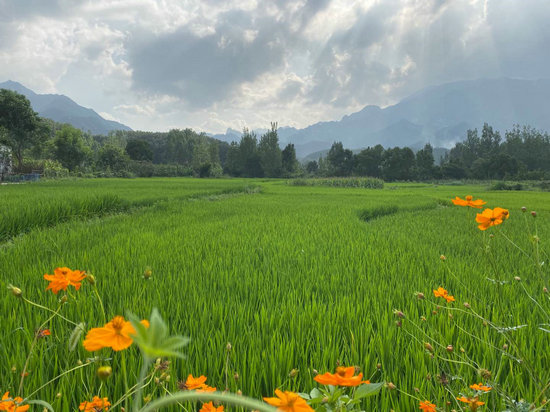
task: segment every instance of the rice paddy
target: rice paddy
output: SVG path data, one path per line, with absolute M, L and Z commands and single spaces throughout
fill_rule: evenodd
M 385 389 L 362 403 L 365 410 L 418 410 L 418 400 L 431 399 L 443 410 L 459 409 L 456 397 L 473 383 L 483 381 L 498 389 L 484 396 L 491 410 L 505 410 L 506 397 L 539 402 L 546 396 L 540 389 L 550 380 L 549 333 L 540 329 L 549 322 L 550 302 L 543 290 L 549 283 L 548 263 L 538 268 L 532 264 L 533 234 L 536 226 L 541 262 L 550 232 L 550 194 L 542 192 L 488 192 L 484 186 L 387 185 L 382 189 L 287 185 L 286 181 L 170 179 L 62 181 L 0 187 L 0 282 L 6 293 L 0 303 L 0 389 L 25 398 L 57 375 L 83 362 L 83 367 L 65 375 L 33 394 L 32 399 L 46 400 L 57 411 L 73 411 L 82 401 L 98 395 L 117 401 L 125 392 L 125 379 L 134 385 L 140 370 L 140 355 L 135 345 L 122 352 L 87 352 L 80 343 L 72 352 L 68 344 L 74 326 L 56 316 L 46 325 L 52 334 L 38 342 L 29 358 L 22 393 L 18 393 L 22 372 L 37 329 L 52 314 L 11 295 L 6 288 L 11 283 L 21 289 L 26 299 L 55 310 L 60 296 L 47 291 L 43 275 L 63 266 L 92 273 L 108 319 L 131 312 L 144 319 L 157 307 L 172 333 L 191 337 L 182 360 L 171 359 L 170 380 L 143 390 L 154 399 L 176 390 L 189 374 L 207 376 L 209 385 L 257 398 L 272 396 L 275 388 L 305 393 L 318 385 L 313 379 L 317 372 L 333 371 L 337 365 L 357 365 L 371 382 L 392 382 L 398 390 Z M 80 290 L 70 289 L 71 295 L 59 312 L 69 320 L 86 323 L 86 330 L 104 325 L 103 311 L 92 286 L 84 282 Z M 449 199 L 470 194 L 485 200 L 488 207 L 500 206 L 510 210 L 510 218 L 501 225 L 483 232 L 476 227 L 474 210 L 453 206 Z M 442 285 L 457 301 L 442 305 L 431 292 Z M 111 365 L 113 373 L 105 383 L 95 375 L 98 365 Z M 537 218 L 521 211 L 522 205 L 537 212 Z M 467 302 L 479 317 L 467 313 L 463 302 Z M 87 365 L 86 360 L 99 354 L 103 358 Z M 490 372 L 490 377 L 480 377 L 482 368 Z M 426 299 L 417 299 L 415 292 L 422 292 Z M 394 310 L 403 312 L 404 318 L 394 316 Z M 145 270 L 152 271 L 149 280 L 143 276 Z M 497 331 L 486 323 L 508 329 Z M 515 347 L 503 351 L 512 339 Z

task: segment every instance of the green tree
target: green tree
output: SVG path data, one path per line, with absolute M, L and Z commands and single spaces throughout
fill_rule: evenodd
M 258 147 L 258 152 L 260 163 L 264 176 L 269 177 L 280 177 L 282 168 L 282 155 L 278 140 L 277 129 L 277 123 L 271 123 L 271 130 L 269 131 L 261 137 Z
M 90 151 L 84 141 L 82 131 L 69 125 L 64 125 L 56 134 L 53 143 L 54 147 L 53 151 L 55 160 L 57 160 L 66 168 L 70 171 L 74 171 L 75 168 L 81 165 L 89 155 Z
M 421 180 L 428 180 L 434 178 L 434 163 L 433 148 L 428 142 L 423 149 L 419 150 L 416 154 L 416 159 L 417 177 Z
M 129 158 L 125 151 L 120 147 L 110 143 L 108 143 L 101 148 L 98 153 L 97 160 L 97 165 L 101 167 L 103 170 L 107 170 L 107 168 L 114 172 L 120 172 L 128 169 L 129 162 Z
M 0 126 L 4 128 L 6 132 L 0 136 L 2 139 L 1 143 L 11 148 L 12 151 L 17 160 L 19 168 L 23 163 L 23 154 L 25 150 L 41 144 L 48 138 L 48 134 L 44 133 L 44 129 L 39 127 L 39 117 L 32 109 L 30 102 L 25 96 L 10 90 L 4 89 L 0 89 Z
M 395 147 L 385 151 L 384 155 L 382 173 L 385 180 L 393 181 L 394 180 L 409 180 L 414 179 L 415 156 L 413 151 L 407 147 L 403 148 Z
M 145 140 L 139 139 L 131 139 L 127 141 L 125 150 L 128 155 L 132 160 L 143 161 L 147 161 L 151 162 L 153 159 L 153 151 L 151 147 L 150 143 Z
M 239 157 L 238 168 L 241 172 L 241 175 L 245 177 L 262 177 L 263 173 L 260 162 L 257 146 L 257 140 L 256 135 L 245 128 L 239 144 Z
M 381 145 L 377 145 L 374 147 L 369 147 L 361 151 L 361 152 L 354 156 L 354 174 L 361 176 L 381 177 L 382 161 L 383 161 L 384 149 Z
M 329 151 L 326 158 L 330 166 L 330 174 L 334 176 L 348 176 L 351 174 L 353 167 L 353 152 L 348 149 L 344 149 L 342 142 L 334 142 Z
M 311 161 L 309 161 L 306 165 L 306 169 L 307 173 L 313 175 L 317 174 L 317 173 L 319 169 L 319 165 L 317 161 L 313 160 Z
M 289 143 L 282 151 L 282 167 L 284 176 L 291 176 L 297 172 L 299 164 L 296 155 L 294 144 Z

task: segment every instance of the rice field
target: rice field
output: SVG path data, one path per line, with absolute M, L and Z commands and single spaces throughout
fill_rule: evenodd
M 125 392 L 125 380 L 135 384 L 140 368 L 140 355 L 135 345 L 124 351 L 87 352 L 80 343 L 71 351 L 68 343 L 75 327 L 57 316 L 46 324 L 52 335 L 38 341 L 29 359 L 22 393 L 18 393 L 22 372 L 37 329 L 52 313 L 10 295 L 8 283 L 22 289 L 25 299 L 55 310 L 60 296 L 47 291 L 43 275 L 63 266 L 93 274 L 107 319 L 131 312 L 145 320 L 156 307 L 173 333 L 190 337 L 184 359 L 172 359 L 168 381 L 143 389 L 153 399 L 177 390 L 189 374 L 207 376 L 209 385 L 257 398 L 272 396 L 275 388 L 304 393 L 319 385 L 312 378 L 339 365 L 356 365 L 371 382 L 392 382 L 398 389 L 386 389 L 362 402 L 364 410 L 416 410 L 419 400 L 432 400 L 442 411 L 461 408 L 456 398 L 474 382 L 487 382 L 496 389 L 485 396 L 488 410 L 504 410 L 506 397 L 540 403 L 548 394 L 540 389 L 550 380 L 550 334 L 541 325 L 549 324 L 550 301 L 542 289 L 549 286 L 548 263 L 537 269 L 532 263 L 533 237 L 536 225 L 542 262 L 550 231 L 550 194 L 542 192 L 488 192 L 484 186 L 385 185 L 383 189 L 288 185 L 286 181 L 225 179 L 221 180 L 175 179 L 83 180 L 0 186 L 0 284 L 5 292 L 0 304 L 0 390 L 25 398 L 49 380 L 82 363 L 82 367 L 57 379 L 31 396 L 49 402 L 55 411 L 74 411 L 81 402 L 97 394 L 117 401 Z M 84 281 L 79 291 L 72 290 L 59 314 L 90 329 L 105 324 L 102 308 L 92 286 Z M 488 207 L 500 206 L 510 210 L 510 218 L 502 225 L 483 232 L 476 227 L 474 210 L 451 205 L 451 198 L 470 194 L 485 200 Z M 441 307 L 431 291 L 442 286 L 457 299 Z M 113 373 L 105 383 L 95 375 L 98 365 L 111 365 Z M 480 317 L 472 316 L 463 305 L 465 301 Z M 490 377 L 480 376 L 480 369 L 490 370 Z M 418 299 L 414 292 L 422 292 L 426 299 Z M 145 270 L 152 271 L 149 280 L 143 276 Z

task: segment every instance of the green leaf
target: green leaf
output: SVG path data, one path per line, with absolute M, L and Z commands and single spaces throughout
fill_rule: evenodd
M 40 405 L 52 412 L 55 412 L 52 406 L 48 403 L 44 401 L 40 400 L 29 400 L 24 402 L 27 404 L 35 404 Z M 18 409 L 20 408 L 15 408 Z
M 81 322 L 74 328 L 69 338 L 68 343 L 69 351 L 74 351 L 78 344 L 82 335 L 85 331 L 85 323 Z
M 356 400 L 368 397 L 377 394 L 381 389 L 384 384 L 383 382 L 381 383 L 377 383 L 363 384 L 358 387 L 355 392 L 354 399 L 355 400 Z

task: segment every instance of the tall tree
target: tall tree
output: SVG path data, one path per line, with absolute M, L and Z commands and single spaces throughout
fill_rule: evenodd
M 262 177 L 263 173 L 260 162 L 260 158 L 258 154 L 256 135 L 245 128 L 239 144 L 239 169 L 244 177 Z
M 354 173 L 360 176 L 381 177 L 381 173 L 384 149 L 381 145 L 377 145 L 374 147 L 369 147 L 363 150 L 355 156 L 354 165 Z
M 433 147 L 428 142 L 424 147 L 416 153 L 416 157 L 417 177 L 421 180 L 426 180 L 430 179 L 434 177 L 434 164 Z
M 128 139 L 125 150 L 128 155 L 129 155 L 130 159 L 138 161 L 147 161 L 151 162 L 153 159 L 153 151 L 151 147 L 150 143 L 145 140 L 141 139 Z
M 269 131 L 261 137 L 258 147 L 258 152 L 260 163 L 264 176 L 269 177 L 280 177 L 282 168 L 282 155 L 278 140 L 277 129 L 277 123 L 271 123 L 271 130 Z
M 42 127 L 41 129 L 38 115 L 34 112 L 28 99 L 24 96 L 16 92 L 5 89 L 0 89 L 0 126 L 4 128 L 6 132 L 0 136 L 4 145 L 10 147 L 17 160 L 19 168 L 23 163 L 23 154 L 25 150 L 41 144 L 49 137 Z
M 342 142 L 334 142 L 329 151 L 326 158 L 330 166 L 330 174 L 334 176 L 349 176 L 353 168 L 353 152 L 348 149 L 344 149 Z
M 59 161 L 64 167 L 72 171 L 78 166 L 80 166 L 89 155 L 90 151 L 88 147 L 85 144 L 81 130 L 75 128 L 69 125 L 64 125 L 61 129 L 57 131 L 53 144 L 54 146 L 54 153 L 55 159 Z
M 282 162 L 283 174 L 289 177 L 296 173 L 298 169 L 299 164 L 296 155 L 294 144 L 290 143 L 282 150 Z

